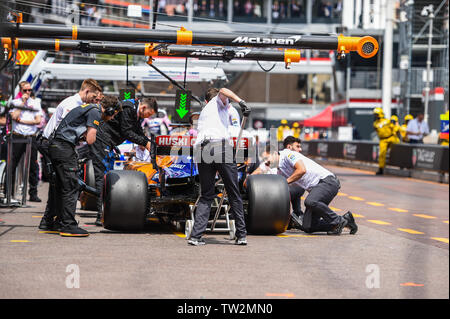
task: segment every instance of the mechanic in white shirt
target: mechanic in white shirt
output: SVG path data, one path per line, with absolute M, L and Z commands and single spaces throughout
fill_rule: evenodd
M 25 153 L 27 145 L 26 140 L 28 137 L 32 137 L 31 146 L 29 177 L 28 179 L 29 183 L 28 188 L 29 200 L 33 202 L 41 202 L 38 196 L 37 188 L 39 180 L 39 166 L 37 161 L 36 134 L 38 130 L 38 126 L 41 121 L 41 107 L 39 101 L 31 97 L 32 91 L 30 83 L 26 81 L 19 82 L 20 92 L 20 97 L 12 101 L 13 106 L 18 107 L 10 111 L 12 120 L 12 135 L 13 141 L 16 140 L 12 145 L 12 159 L 11 164 L 13 173 L 11 187 L 11 195 L 14 196 L 15 186 L 15 172 L 18 164 Z
M 50 136 L 56 129 L 64 117 L 73 109 L 83 104 L 95 103 L 97 100 L 97 96 L 102 94 L 102 90 L 96 80 L 91 79 L 84 80 L 78 93 L 63 100 L 57 107 L 55 112 L 50 119 L 47 124 L 44 130 L 43 135 L 47 140 Z
M 424 115 L 421 111 L 421 113 L 419 113 L 415 119 L 409 121 L 407 127 L 407 136 L 409 139 L 409 143 L 414 144 L 423 143 L 423 137 L 427 136 L 429 133 L 429 129 L 428 125 L 424 120 Z
M 206 244 L 201 237 L 206 229 L 210 214 L 211 205 L 215 195 L 215 176 L 218 171 L 223 180 L 231 208 L 230 212 L 234 218 L 236 226 L 236 245 L 247 245 L 243 205 L 238 183 L 238 177 L 237 166 L 234 160 L 231 136 L 237 136 L 240 129 L 239 113 L 230 104 L 229 99 L 238 102 L 245 117 L 251 112 L 243 100 L 230 90 L 225 88 L 219 89 L 211 88 L 206 93 L 205 97 L 207 104 L 202 110 L 198 120 L 198 133 L 195 145 L 195 160 L 198 164 L 199 177 L 201 188 L 201 194 L 196 211 L 194 224 L 188 244 L 197 246 Z
M 301 140 L 292 136 L 288 136 L 284 141 L 285 149 L 279 153 L 278 173 L 286 178 L 289 185 L 295 183 L 304 189 L 309 193 L 305 200 L 305 205 L 306 209 L 303 218 L 302 225 L 302 230 L 308 233 L 325 231 L 331 235 L 340 235 L 344 227 L 350 227 L 350 234 L 355 234 L 358 228 L 354 220 L 353 215 L 349 212 L 342 216 L 338 215 L 327 206 L 337 194 L 341 184 L 334 174 L 312 160 L 292 149 L 299 148 L 291 146 L 298 143 L 300 147 Z
M 43 134 L 37 137 L 37 143 L 39 151 L 46 159 L 46 163 L 51 163 L 49 152 L 49 139 L 52 134 L 57 128 L 60 123 L 71 110 L 84 104 L 97 103 L 101 99 L 102 93 L 102 89 L 96 80 L 88 78 L 84 80 L 78 93 L 63 100 L 57 107 L 44 129 Z M 50 179 L 50 184 L 48 192 L 48 198 L 44 215 L 40 223 L 40 228 L 43 227 L 51 222 L 49 216 L 54 216 L 50 213 L 54 211 L 53 207 L 57 207 L 54 185 L 54 175 L 50 164 L 48 165 L 47 170 L 47 174 L 52 177 Z

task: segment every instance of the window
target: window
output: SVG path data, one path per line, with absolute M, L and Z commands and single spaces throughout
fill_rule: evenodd
M 342 7 L 342 0 L 314 0 L 312 7 L 312 23 L 341 23 Z
M 227 20 L 228 8 L 228 1 L 232 0 L 193 0 L 194 6 L 193 11 L 194 21 L 203 21 L 200 19 L 194 19 L 197 18 L 205 18 L 217 20 Z M 204 21 L 209 21 L 205 19 Z
M 166 21 L 187 21 L 188 9 L 189 5 L 187 0 L 159 0 L 158 5 L 158 15 L 157 20 Z
M 272 22 L 276 24 L 277 23 L 306 23 L 306 0 L 274 0 L 272 6 Z
M 239 1 L 235 0 L 233 3 L 233 21 L 238 22 L 256 22 L 263 23 L 267 22 L 267 16 L 266 1 L 260 0 L 255 0 L 253 1 L 249 0 Z

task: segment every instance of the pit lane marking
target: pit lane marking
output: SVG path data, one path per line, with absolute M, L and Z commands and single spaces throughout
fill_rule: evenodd
M 400 284 L 400 286 L 415 287 L 422 287 L 425 285 L 423 284 L 419 284 L 411 282 L 408 282 Z
M 348 194 L 340 192 L 338 192 L 337 196 L 348 196 Z
M 430 238 L 434 240 L 435 240 L 449 244 L 449 239 L 447 238 L 431 237 Z
M 32 218 L 42 218 L 44 216 L 40 215 L 42 216 L 32 216 Z
M 391 223 L 379 220 L 368 220 L 369 222 L 380 225 L 391 225 Z
M 31 241 L 25 240 L 10 240 L 11 243 L 26 243 Z
M 444 223 L 449 224 L 449 223 L 448 219 L 447 221 L 443 221 Z
M 334 211 L 339 212 L 343 210 L 335 207 L 329 206 L 330 209 Z
M 295 294 L 291 293 L 266 293 L 265 296 L 270 297 L 281 297 L 294 298 L 295 296 Z
M 364 201 L 364 199 L 360 197 L 356 196 L 348 196 L 348 198 L 353 200 L 360 201 Z
M 409 211 L 404 209 L 398 208 L 387 208 L 390 210 L 397 212 L 407 212 Z
M 316 235 L 308 235 L 294 234 L 290 235 L 280 234 L 276 236 L 281 238 L 294 237 L 301 237 L 305 238 L 316 237 L 320 237 Z
M 413 214 L 413 216 L 414 216 L 427 219 L 436 219 L 436 217 L 434 216 L 423 214 Z
M 372 206 L 381 207 L 381 206 L 385 206 L 384 204 L 376 202 L 365 202 L 368 204 Z
M 184 233 L 178 232 L 173 232 L 175 235 L 181 238 L 186 238 L 186 235 Z
M 397 228 L 397 230 L 405 232 L 411 234 L 425 234 L 422 232 L 410 229 L 402 228 Z

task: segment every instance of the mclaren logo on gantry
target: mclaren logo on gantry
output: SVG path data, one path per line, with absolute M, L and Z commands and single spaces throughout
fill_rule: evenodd
M 293 36 L 286 38 L 276 38 L 256 37 L 240 36 L 236 38 L 231 42 L 233 43 L 246 44 L 267 44 L 288 45 L 293 45 L 301 39 L 301 35 L 296 35 L 298 36 Z

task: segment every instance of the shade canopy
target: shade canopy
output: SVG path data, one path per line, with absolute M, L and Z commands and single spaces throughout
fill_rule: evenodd
M 304 120 L 299 122 L 305 127 L 323 127 L 327 128 L 332 126 L 332 106 L 330 105 L 320 113 L 310 118 Z

